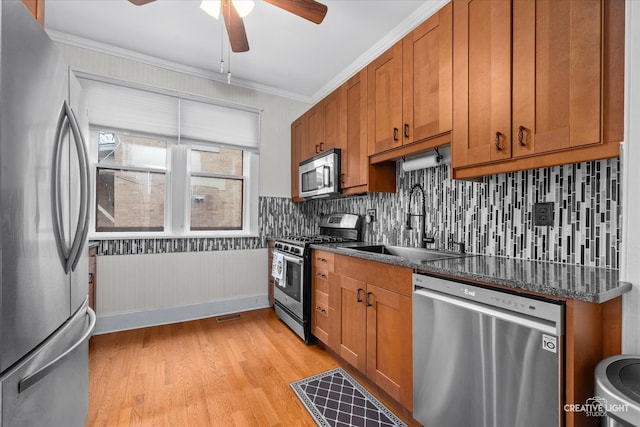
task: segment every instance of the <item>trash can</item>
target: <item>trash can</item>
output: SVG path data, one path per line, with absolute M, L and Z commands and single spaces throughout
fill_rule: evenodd
M 608 427 L 631 427 L 640 426 L 640 355 L 616 355 L 603 360 L 597 365 L 595 373 L 595 395 L 606 415 L 602 420 L 602 425 Z

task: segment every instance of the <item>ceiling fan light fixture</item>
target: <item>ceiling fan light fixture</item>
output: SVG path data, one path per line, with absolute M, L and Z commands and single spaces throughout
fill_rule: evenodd
M 243 18 L 247 16 L 253 10 L 254 6 L 254 1 L 252 0 L 232 0 L 233 4 L 241 18 Z
M 216 19 L 218 19 L 220 15 L 221 5 L 221 0 L 202 0 L 201 5 L 200 3 L 200 8 L 208 14 Z

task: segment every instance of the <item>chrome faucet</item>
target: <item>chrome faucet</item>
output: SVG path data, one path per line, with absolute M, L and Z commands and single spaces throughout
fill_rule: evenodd
M 406 230 L 412 230 L 411 222 L 412 216 L 417 216 L 422 218 L 421 224 L 420 239 L 420 248 L 426 248 L 426 243 L 434 243 L 434 237 L 427 237 L 426 232 L 426 197 L 424 189 L 421 184 L 414 184 L 411 188 L 409 194 L 409 211 L 406 215 Z M 411 203 L 413 194 L 415 190 L 420 190 L 422 195 L 421 214 L 411 214 Z

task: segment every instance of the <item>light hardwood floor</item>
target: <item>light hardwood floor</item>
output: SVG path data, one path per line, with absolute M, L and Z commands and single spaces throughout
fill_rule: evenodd
M 271 308 L 242 313 L 242 319 L 219 323 L 213 318 L 95 336 L 90 342 L 90 401 L 87 426 L 315 426 L 315 424 L 289 385 L 293 381 L 337 367 L 338 363 L 326 352 L 316 346 L 307 346 L 276 317 Z M 386 399 L 370 389 L 384 403 L 391 407 Z

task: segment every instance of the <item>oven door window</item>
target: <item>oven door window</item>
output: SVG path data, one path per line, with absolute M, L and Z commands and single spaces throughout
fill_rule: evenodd
M 294 260 L 288 257 L 285 257 L 284 263 L 283 282 L 279 282 L 280 289 L 288 296 L 298 302 L 301 302 L 301 290 L 303 278 L 302 276 L 303 272 L 302 260 Z

